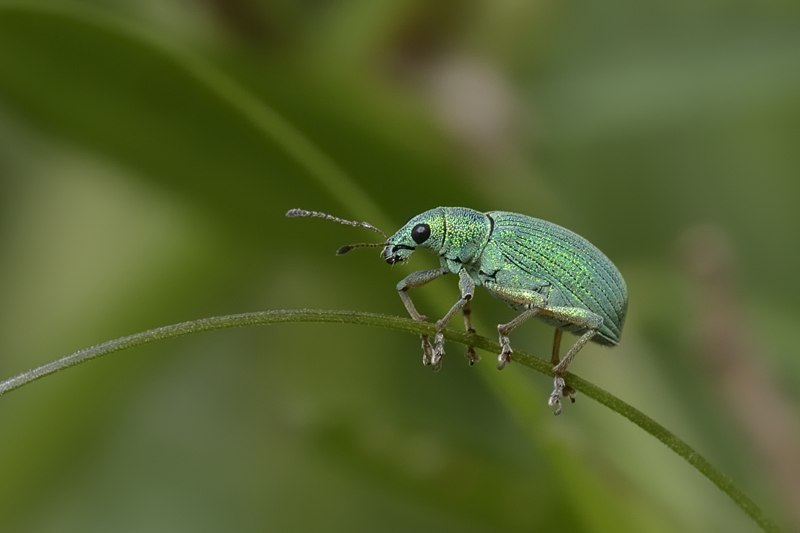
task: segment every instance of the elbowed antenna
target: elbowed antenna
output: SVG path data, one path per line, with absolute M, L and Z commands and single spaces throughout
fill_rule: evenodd
M 322 212 L 305 210 L 303 209 L 290 209 L 286 214 L 287 217 L 313 217 L 320 218 L 347 225 L 365 228 L 375 232 L 381 235 L 385 238 L 389 238 L 386 233 L 369 223 L 362 221 L 353 221 L 344 219 Z
M 387 240 L 388 236 L 380 229 L 367 222 L 361 221 L 353 221 L 344 219 L 322 212 L 299 209 L 290 209 L 286 214 L 287 217 L 316 217 L 346 225 L 365 228 L 382 235 Z M 379 243 L 358 243 L 341 246 L 336 252 L 336 255 L 342 255 L 356 248 L 382 247 L 386 245 L 386 241 Z

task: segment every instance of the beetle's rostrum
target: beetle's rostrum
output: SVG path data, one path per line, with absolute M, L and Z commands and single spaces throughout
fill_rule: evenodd
M 567 229 L 547 221 L 512 212 L 494 211 L 484 213 L 463 207 L 438 207 L 415 216 L 383 243 L 363 243 L 341 247 L 338 254 L 357 247 L 382 246 L 382 258 L 390 264 L 406 261 L 417 248 L 428 248 L 440 257 L 440 268 L 414 272 L 399 282 L 396 288 L 410 316 L 416 320 L 426 320 L 417 310 L 408 293 L 409 289 L 421 286 L 443 275 L 452 273 L 459 276 L 460 298 L 437 323 L 433 342 L 426 336 L 422 337 L 423 363 L 440 369 L 444 348 L 443 328 L 457 313 L 462 312 L 468 333 L 473 333 L 470 308 L 476 286 L 481 286 L 520 312 L 512 321 L 497 326 L 501 351 L 498 357 L 498 369 L 511 362 L 513 352 L 507 335 L 529 318 L 536 317 L 556 327 L 551 358 L 553 364 L 554 386 L 548 402 L 560 414 L 562 395 L 572 398 L 573 390 L 565 384 L 563 376 L 575 355 L 588 341 L 611 346 L 619 342 L 627 309 L 627 289 L 623 278 L 616 266 L 597 248 L 584 238 Z M 315 211 L 291 210 L 286 216 L 314 216 L 349 225 L 364 227 L 385 236 L 382 231 L 368 223 L 350 221 Z M 579 338 L 561 359 L 560 342 L 563 330 L 578 334 Z M 473 347 L 468 347 L 467 356 L 471 364 L 478 359 Z
M 402 244 L 385 244 L 382 252 L 382 256 L 387 263 L 391 265 L 405 260 L 417 247 L 414 247 Z M 401 250 L 408 250 L 408 254 L 403 254 L 397 253 Z

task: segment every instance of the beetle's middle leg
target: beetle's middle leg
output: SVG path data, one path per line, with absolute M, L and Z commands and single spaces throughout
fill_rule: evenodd
M 497 369 L 502 369 L 511 361 L 513 352 L 508 336 L 511 331 L 529 319 L 537 315 L 546 304 L 546 297 L 536 290 L 524 288 L 511 288 L 505 284 L 490 280 L 484 280 L 483 284 L 486 289 L 500 298 L 519 305 L 524 308 L 523 312 L 506 324 L 499 324 L 497 328 L 501 350 L 498 359 Z
M 471 299 L 464 304 L 462 311 L 465 328 L 468 336 L 473 336 L 476 332 L 472 324 L 471 315 Z M 473 346 L 469 343 L 465 355 L 470 365 L 471 366 L 480 360 L 480 356 L 476 352 Z
M 506 324 L 498 324 L 497 329 L 499 336 L 499 342 L 501 346 L 501 351 L 498 357 L 497 369 L 501 370 L 511 361 L 513 352 L 510 343 L 508 335 L 511 331 L 529 319 L 539 314 L 540 310 L 538 307 L 530 307 Z
M 465 269 L 459 272 L 459 280 L 460 298 L 441 319 L 436 322 L 436 332 L 434 337 L 433 352 L 431 363 L 437 370 L 441 364 L 441 359 L 444 354 L 444 341 L 443 330 L 447 323 L 459 312 L 467 308 L 467 312 L 464 315 L 465 319 L 465 323 L 469 320 L 468 332 L 471 327 L 470 310 L 468 307 L 474 295 L 475 283 Z

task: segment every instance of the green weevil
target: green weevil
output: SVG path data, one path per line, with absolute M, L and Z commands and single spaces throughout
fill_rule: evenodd
M 512 321 L 497 326 L 501 350 L 498 356 L 498 370 L 511 361 L 513 352 L 508 336 L 511 331 L 534 316 L 556 327 L 551 357 L 555 385 L 547 403 L 560 414 L 562 395 L 574 401 L 574 392 L 565 382 L 563 377 L 576 354 L 590 341 L 611 347 L 619 343 L 627 308 L 627 289 L 622 275 L 606 255 L 584 238 L 569 230 L 553 223 L 517 213 L 498 211 L 483 212 L 461 207 L 436 207 L 413 217 L 391 237 L 369 223 L 346 220 L 321 212 L 293 209 L 287 212 L 288 217 L 317 217 L 344 224 L 362 227 L 380 233 L 386 241 L 379 243 L 362 243 L 343 246 L 337 251 L 339 255 L 359 247 L 383 247 L 382 258 L 389 264 L 404 263 L 417 248 L 427 248 L 440 256 L 439 268 L 412 272 L 395 286 L 411 318 L 421 321 L 426 319 L 416 308 L 408 293 L 409 289 L 421 286 L 445 274 L 453 273 L 459 276 L 460 298 L 436 324 L 433 341 L 422 335 L 423 364 L 439 369 L 444 353 L 444 327 L 457 314 L 462 312 L 467 334 L 475 334 L 471 319 L 471 305 L 476 285 L 482 287 L 520 312 Z M 565 330 L 580 336 L 561 359 L 560 354 L 561 334 Z M 479 359 L 471 345 L 466 351 L 470 365 Z

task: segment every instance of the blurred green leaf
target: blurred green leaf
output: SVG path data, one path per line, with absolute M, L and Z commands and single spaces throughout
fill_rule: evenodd
M 114 158 L 152 178 L 171 191 L 192 197 L 201 204 L 209 203 L 240 228 L 256 230 L 264 219 L 262 198 L 268 194 L 275 204 L 290 188 L 272 186 L 275 182 L 316 185 L 305 190 L 312 201 L 318 189 L 342 202 L 356 202 L 366 215 L 381 222 L 363 193 L 325 154 L 270 108 L 214 68 L 100 16 L 27 7 L 0 6 L 0 94 L 43 127 Z

